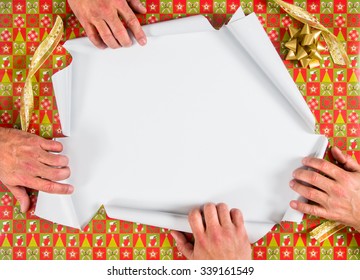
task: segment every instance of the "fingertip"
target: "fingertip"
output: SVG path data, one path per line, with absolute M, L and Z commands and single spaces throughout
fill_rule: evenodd
M 173 238 L 177 244 L 179 237 L 178 234 L 180 233 L 174 230 L 171 230 L 170 233 Z
M 243 216 L 241 210 L 237 208 L 233 208 L 229 211 L 232 213 L 238 215 L 242 217 Z
M 147 41 L 146 37 L 143 37 L 139 39 L 138 42 L 141 46 L 145 46 L 147 42 Z
M 200 211 L 200 209 L 198 208 L 195 208 L 191 209 L 188 215 L 189 220 L 194 220 Z
M 294 209 L 298 209 L 298 202 L 296 200 L 292 200 L 291 202 L 290 200 L 290 207 Z
M 243 216 L 242 212 L 238 209 L 236 208 L 234 208 L 230 210 L 230 215 L 233 223 L 237 225 L 243 224 L 244 222 Z
M 207 203 L 204 205 L 203 212 L 205 213 L 211 211 L 213 211 L 216 207 L 217 206 L 213 203 Z
M 20 204 L 20 210 L 22 213 L 26 213 L 29 210 L 30 206 L 30 200 L 28 196 L 23 196 L 25 197 L 21 198 L 18 199 Z
M 68 166 L 70 161 L 69 157 L 65 155 L 61 156 L 63 157 L 63 166 Z
M 92 35 L 88 35 L 89 40 L 93 43 L 93 45 L 99 49 L 106 49 L 107 47 L 107 46 L 102 40 L 98 34 L 90 34 Z
M 72 185 L 68 185 L 67 192 L 67 194 L 72 194 L 74 191 L 74 187 Z
M 63 147 L 62 143 L 55 140 L 51 140 L 42 138 L 42 141 L 40 145 L 42 149 L 46 151 L 57 152 L 59 153 L 63 151 Z
M 337 146 L 333 146 L 332 145 L 331 150 L 337 151 L 341 151 Z
M 95 46 L 98 48 L 102 50 L 106 49 L 107 47 L 107 45 L 103 43 L 99 43 Z
M 291 180 L 289 183 L 290 188 L 292 188 L 293 189 L 295 185 L 295 180 Z
M 307 165 L 309 162 L 311 158 L 309 157 L 304 157 L 302 160 L 302 164 L 305 165 Z
M 331 147 L 331 152 L 335 159 L 336 158 L 340 158 L 338 157 L 344 158 L 344 156 L 342 152 L 338 147 L 334 146 Z
M 147 12 L 147 11 L 146 7 L 141 4 L 143 3 L 139 3 L 138 8 L 138 12 L 142 14 L 146 14 Z

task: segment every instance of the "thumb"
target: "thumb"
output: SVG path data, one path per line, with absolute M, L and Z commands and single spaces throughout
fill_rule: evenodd
M 25 188 L 26 187 L 14 186 L 7 186 L 10 191 L 19 202 L 20 204 L 20 208 L 22 213 L 25 213 L 30 207 L 30 199 Z
M 180 232 L 171 230 L 171 234 L 174 239 L 175 239 L 178 250 L 188 259 L 193 259 L 193 250 L 194 252 L 193 244 L 192 244 L 189 242 L 184 234 Z
M 360 172 L 360 166 L 357 162 L 357 161 L 353 159 L 350 155 L 342 153 L 342 152 L 339 148 L 335 147 L 332 147 L 331 150 L 332 155 L 336 161 L 343 165 L 343 168 L 348 171 L 355 172 Z

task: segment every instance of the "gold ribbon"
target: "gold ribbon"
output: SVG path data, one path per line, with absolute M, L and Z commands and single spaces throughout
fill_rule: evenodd
M 45 39 L 39 46 L 35 52 L 32 58 L 28 73 L 22 93 L 21 98 L 21 105 L 20 112 L 21 126 L 23 131 L 27 131 L 29 126 L 34 107 L 34 96 L 32 88 L 32 79 L 35 74 L 47 59 L 54 50 L 60 41 L 62 37 L 63 33 L 63 22 L 61 18 L 57 16 L 55 24 L 49 34 Z
M 346 226 L 337 222 L 331 221 L 326 221 L 319 226 L 314 229 L 310 232 L 310 236 L 314 238 L 318 241 L 321 242 L 323 241 L 332 235 L 344 228 Z
M 301 30 L 293 27 L 289 27 L 290 39 L 286 44 L 285 42 L 285 47 L 289 49 L 286 60 L 299 60 L 302 66 L 305 67 L 309 66 L 310 69 L 320 66 L 320 60 L 322 60 L 320 53 L 322 51 L 326 48 L 319 43 L 318 40 L 322 31 L 318 30 L 312 32 L 308 24 L 305 24 Z
M 335 64 L 342 65 L 348 65 L 350 62 L 346 52 L 343 46 L 331 32 L 319 22 L 317 18 L 311 15 L 311 14 L 299 7 L 285 2 L 281 0 L 274 0 L 284 11 L 297 20 L 315 29 L 319 30 L 326 43 L 332 58 Z M 336 232 L 345 227 L 345 226 L 333 221 L 328 221 L 316 228 L 310 233 L 313 237 L 321 242 Z
M 325 41 L 327 45 L 332 58 L 335 64 L 344 65 L 348 65 L 350 62 L 346 52 L 341 42 L 339 42 L 335 36 L 326 28 L 319 22 L 317 18 L 313 16 L 306 11 L 299 7 L 285 2 L 281 0 L 274 0 L 284 11 L 297 20 L 303 23 L 308 25 L 308 26 L 321 31 L 321 34 Z

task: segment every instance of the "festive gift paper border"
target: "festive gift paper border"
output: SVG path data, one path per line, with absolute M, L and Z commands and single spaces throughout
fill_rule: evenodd
M 83 233 L 53 224 L 35 217 L 32 210 L 25 215 L 20 213 L 18 204 L 2 184 L 0 190 L 0 259 L 182 259 L 176 248 L 172 239 L 167 230 L 108 219 L 103 208 L 99 211 Z M 359 133 L 359 118 L 360 108 L 357 59 L 359 50 L 359 1 L 330 0 L 311 0 L 305 1 L 301 0 L 294 2 L 319 18 L 320 22 L 346 43 L 346 49 L 352 64 L 347 67 L 340 67 L 333 64 L 328 53 L 323 51 L 323 60 L 320 68 L 310 70 L 299 67 L 290 62 L 284 62 L 316 118 L 318 131 L 328 136 L 331 145 L 336 145 L 360 161 L 360 155 L 357 140 Z M 30 60 L 39 42 L 48 34 L 56 15 L 60 15 L 66 22 L 66 39 L 83 36 L 83 30 L 67 5 L 65 0 L 13 0 L 2 0 L 0 4 L 0 125 L 4 127 L 19 127 L 19 99 Z M 319 218 L 305 216 L 301 224 L 285 223 L 277 225 L 263 238 L 253 245 L 253 259 L 360 259 L 359 241 L 360 235 L 349 228 L 345 228 L 320 244 L 309 237 L 309 232 L 323 221 Z M 199 0 L 146 0 L 148 14 L 138 17 L 143 24 L 202 13 L 207 16 L 213 24 L 219 26 L 241 5 L 246 14 L 254 11 L 260 20 L 280 55 L 284 58 L 285 52 L 283 45 L 289 38 L 287 30 L 290 25 L 299 25 L 283 12 L 272 1 L 256 0 L 237 1 Z M 49 77 L 65 65 L 68 58 L 60 45 L 36 75 L 36 80 L 33 87 L 35 94 L 35 110 L 29 130 L 44 137 L 61 137 L 61 127 Z M 36 202 L 36 193 L 32 193 L 32 201 Z

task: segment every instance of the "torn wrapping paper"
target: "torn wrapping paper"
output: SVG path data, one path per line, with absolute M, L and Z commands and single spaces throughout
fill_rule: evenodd
M 129 48 L 99 50 L 95 48 L 87 38 L 71 40 L 64 45 L 74 58 L 71 65 L 53 76 L 54 88 L 64 135 L 69 136 L 60 140 L 64 145 L 64 153 L 69 156 L 72 175 L 67 181 L 76 188 L 71 196 L 39 193 L 36 215 L 54 222 L 77 228 L 85 227 L 100 206 L 104 206 L 109 217 L 167 228 L 191 232 L 186 216 L 190 209 L 208 202 L 226 202 L 229 206 L 241 209 L 251 243 L 255 242 L 282 220 L 300 222 L 303 215 L 289 208 L 289 200 L 299 198 L 288 186 L 293 170 L 300 167 L 303 156 L 323 157 L 327 144 L 326 137 L 314 134 L 315 126 L 314 118 L 254 13 L 246 17 L 239 9 L 228 24 L 216 31 L 202 15 L 144 26 L 149 43 L 143 48 L 136 43 Z

